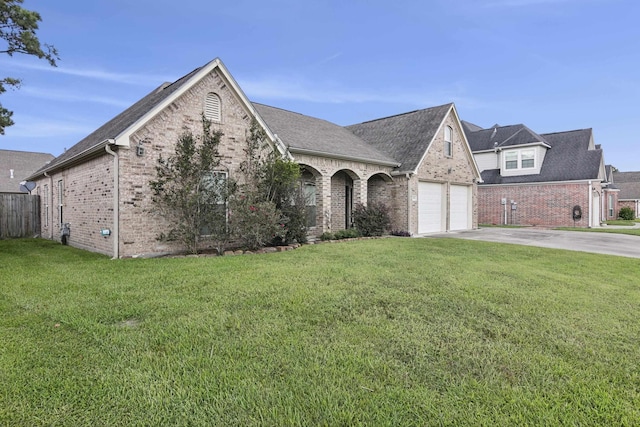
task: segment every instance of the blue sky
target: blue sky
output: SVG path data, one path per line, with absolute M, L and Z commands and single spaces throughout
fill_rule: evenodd
M 135 0 L 25 0 L 24 7 L 41 13 L 40 40 L 57 46 L 61 59 L 55 69 L 44 61 L 25 56 L 0 56 L 0 75 L 23 78 L 22 88 L 2 94 L 0 102 L 13 111 L 15 124 L 0 139 L 0 148 L 51 153 L 56 156 L 166 80 L 173 81 L 216 57 L 220 57 L 251 100 L 287 109 L 346 125 L 455 101 L 461 118 L 484 127 L 523 123 L 539 134 L 593 127 L 596 144 L 603 144 L 606 162 L 624 171 L 640 170 L 640 135 L 636 132 L 640 109 L 640 3 L 635 0 L 352 0 L 332 1 L 284 0 L 273 1 Z

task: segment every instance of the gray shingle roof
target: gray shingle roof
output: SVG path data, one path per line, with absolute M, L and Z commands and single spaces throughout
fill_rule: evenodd
M 499 169 L 486 170 L 481 173 L 484 184 L 502 184 L 586 180 L 599 178 L 603 153 L 602 149 L 589 149 L 592 133 L 591 129 L 570 131 L 540 135 L 552 146 L 547 151 L 539 174 L 504 177 L 500 176 Z
M 620 190 L 618 197 L 619 200 L 627 200 L 631 199 L 633 200 L 640 199 L 640 172 L 617 172 L 613 172 L 613 182 Z
M 385 153 L 401 162 L 400 171 L 405 172 L 415 171 L 439 128 L 454 104 L 449 104 L 415 111 L 348 126 L 346 128 L 375 148 Z
M 108 139 L 114 139 L 147 113 L 177 90 L 203 67 L 200 67 L 172 83 L 164 83 L 128 108 L 107 122 L 59 156 L 43 168 L 36 172 L 40 173 L 47 169 L 55 168 L 55 166 L 65 162 L 80 154 L 90 150 Z
M 504 147 L 530 144 L 541 142 L 548 145 L 548 141 L 543 136 L 536 133 L 522 124 L 507 126 L 495 126 L 491 128 L 473 131 L 470 127 L 465 126 L 465 132 L 471 148 L 472 152 L 491 150 L 497 147 Z
M 348 158 L 373 161 L 384 164 L 397 165 L 399 162 L 376 148 L 371 146 L 345 128 L 327 121 L 297 113 L 257 103 L 252 103 L 273 133 L 277 134 L 279 139 L 293 152 L 311 152 L 326 155 L 330 157 Z
M 0 192 L 19 192 L 20 182 L 25 180 L 34 172 L 50 161 L 54 159 L 53 154 L 20 151 L 8 150 L 0 150 Z M 11 177 L 11 170 L 13 170 L 13 180 Z

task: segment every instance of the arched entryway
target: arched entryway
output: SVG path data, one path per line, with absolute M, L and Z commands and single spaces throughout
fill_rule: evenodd
M 354 183 L 359 182 L 358 176 L 352 171 L 344 169 L 335 173 L 331 179 L 331 224 L 330 229 L 337 230 L 347 229 L 352 227 L 352 215 L 354 203 L 354 198 L 359 198 L 359 192 L 355 191 Z

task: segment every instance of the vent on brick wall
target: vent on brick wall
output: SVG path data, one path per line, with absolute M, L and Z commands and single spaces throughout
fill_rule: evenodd
M 204 114 L 207 119 L 212 121 L 219 122 L 221 121 L 221 104 L 220 97 L 212 92 L 207 94 L 205 102 Z

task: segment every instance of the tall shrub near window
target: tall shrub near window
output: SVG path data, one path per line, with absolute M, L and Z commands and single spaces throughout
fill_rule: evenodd
M 202 116 L 202 133 L 196 136 L 189 130 L 184 132 L 177 141 L 174 154 L 166 158 L 159 156 L 156 167 L 156 179 L 149 182 L 155 211 L 168 220 L 169 228 L 159 234 L 158 239 L 181 242 L 190 253 L 197 253 L 202 239 L 213 238 L 217 243 L 218 251 L 224 251 L 224 242 L 228 241 L 229 232 L 226 221 L 226 214 L 221 214 L 220 207 L 225 205 L 234 192 L 234 184 L 227 179 L 215 179 L 221 160 L 218 149 L 222 133 L 212 130 L 210 121 Z M 203 237 L 203 232 L 209 233 Z

